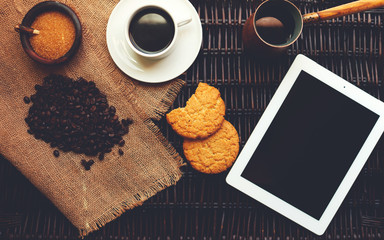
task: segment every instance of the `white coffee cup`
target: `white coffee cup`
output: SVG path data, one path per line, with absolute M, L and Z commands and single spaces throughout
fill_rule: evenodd
M 183 16 L 181 17 L 182 14 L 178 13 L 177 9 L 172 9 L 172 6 L 167 5 L 165 1 L 159 0 L 155 1 L 147 1 L 147 3 L 142 5 L 129 17 L 127 22 L 125 26 L 125 34 L 126 40 L 129 46 L 133 52 L 140 56 L 145 58 L 154 60 L 163 58 L 170 54 L 173 50 L 178 37 L 179 32 L 179 28 L 191 22 L 192 18 L 188 13 L 187 17 Z M 139 45 L 144 43 L 136 43 L 131 30 L 132 24 L 135 24 L 138 17 L 145 16 L 150 20 L 149 14 L 156 15 L 156 14 L 164 18 L 168 24 L 171 24 L 173 28 L 173 36 L 169 35 L 169 40 L 163 48 L 152 51 L 152 50 L 145 49 Z M 150 42 L 156 42 L 156 39 L 152 39 Z M 147 34 L 152 34 L 148 32 Z

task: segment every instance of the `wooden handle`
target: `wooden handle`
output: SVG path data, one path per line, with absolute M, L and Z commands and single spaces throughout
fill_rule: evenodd
M 31 34 L 35 34 L 36 35 L 40 33 L 40 31 L 39 30 L 28 27 L 18 24 L 19 25 L 17 25 L 14 27 L 15 31 L 19 32 L 23 32 Z
M 305 14 L 303 17 L 303 22 L 305 23 L 314 22 L 331 19 L 347 15 L 357 13 L 376 8 L 379 8 L 384 6 L 384 0 L 358 0 L 360 1 L 356 1 L 338 6 L 332 8 L 317 12 Z

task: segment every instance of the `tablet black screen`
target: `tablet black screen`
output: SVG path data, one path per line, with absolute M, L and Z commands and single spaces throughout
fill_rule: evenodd
M 246 167 L 241 175 L 245 178 L 318 220 L 324 211 L 359 151 L 377 120 L 379 116 L 356 102 L 318 80 L 306 72 L 302 71 L 293 86 Z

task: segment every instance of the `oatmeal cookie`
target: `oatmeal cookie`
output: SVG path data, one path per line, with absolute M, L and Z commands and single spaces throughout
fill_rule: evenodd
M 167 122 L 171 125 L 175 132 L 185 138 L 196 139 L 204 139 L 216 132 L 221 126 L 224 120 L 225 110 L 225 104 L 220 95 L 220 92 L 216 88 L 204 83 L 199 83 L 195 92 L 187 102 L 185 107 L 175 109 L 166 115 Z
M 239 137 L 237 131 L 231 123 L 225 120 L 219 130 L 211 136 L 205 139 L 200 140 L 184 139 L 183 146 L 184 154 L 186 158 L 190 163 L 193 168 L 201 172 L 210 174 L 214 174 L 222 172 L 226 170 L 232 165 L 236 158 L 238 154 L 239 150 Z

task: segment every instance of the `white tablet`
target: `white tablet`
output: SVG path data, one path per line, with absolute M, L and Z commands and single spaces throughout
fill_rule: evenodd
M 227 183 L 309 230 L 319 235 L 323 234 L 342 202 L 382 134 L 384 130 L 384 103 L 339 77 L 303 55 L 298 55 L 283 80 L 231 169 L 226 179 Z

